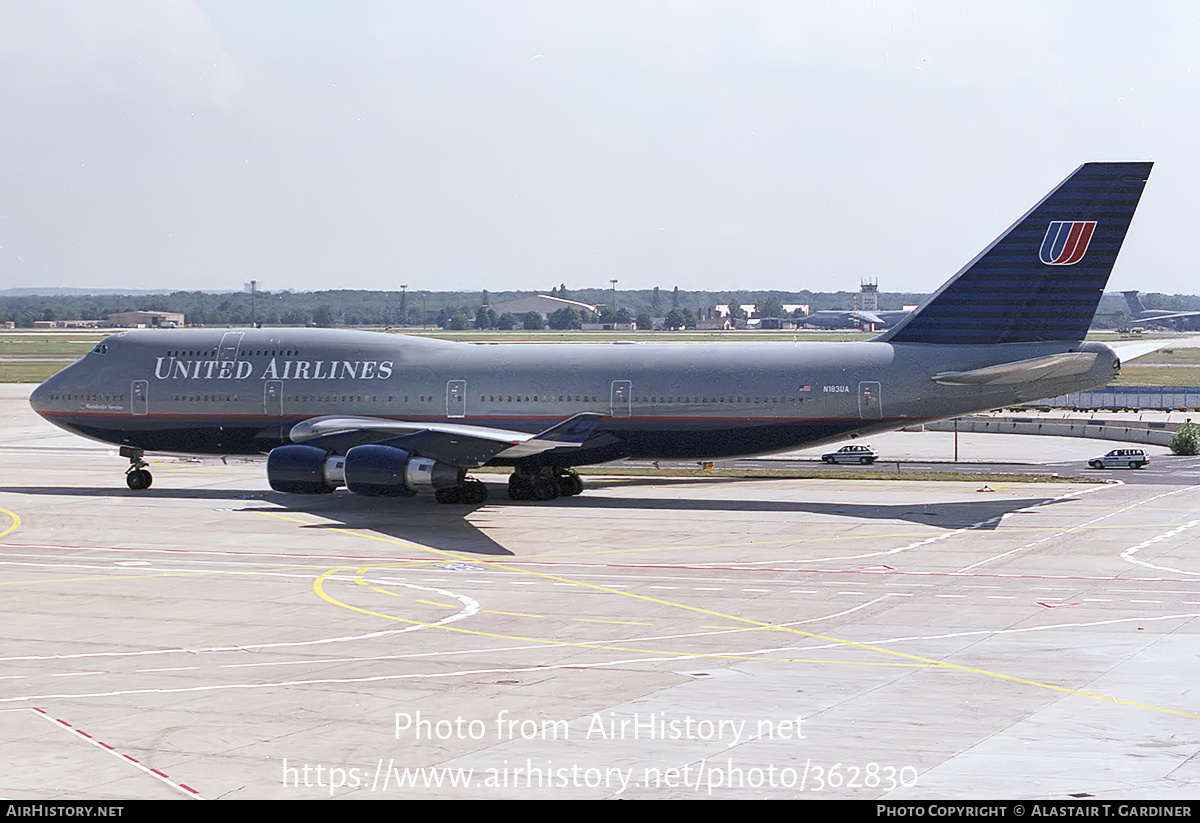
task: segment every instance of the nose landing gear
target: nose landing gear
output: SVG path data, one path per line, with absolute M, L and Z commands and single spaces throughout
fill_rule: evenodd
M 127 486 L 132 490 L 137 491 L 149 488 L 153 481 L 152 475 L 146 468 L 150 465 L 142 459 L 144 455 L 143 450 L 130 447 L 120 447 L 120 456 L 129 458 L 130 465 L 126 472 L 126 478 Z

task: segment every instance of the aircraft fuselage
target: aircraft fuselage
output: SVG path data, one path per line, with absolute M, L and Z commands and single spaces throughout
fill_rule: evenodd
M 582 448 L 547 451 L 533 462 L 560 466 L 581 465 L 628 457 L 706 459 L 780 451 L 1095 387 L 1110 382 L 1116 370 L 1116 355 L 1104 344 L 1055 342 L 953 347 L 883 342 L 759 343 L 470 344 L 371 332 L 299 329 L 243 330 L 143 330 L 115 334 L 37 389 L 30 400 L 40 414 L 63 428 L 94 439 L 149 451 L 209 454 L 260 454 L 287 443 L 293 425 L 323 415 L 350 415 L 418 422 L 449 422 L 527 432 L 540 431 L 580 412 L 599 412 L 604 418 Z M 932 377 L 1070 352 L 1085 352 L 1089 365 L 1085 371 L 1024 381 L 947 385 Z

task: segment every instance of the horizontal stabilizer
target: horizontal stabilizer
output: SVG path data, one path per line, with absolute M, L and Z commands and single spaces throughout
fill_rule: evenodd
M 1098 355 L 1093 352 L 1072 352 L 1011 362 L 968 371 L 956 372 L 942 372 L 931 377 L 938 384 L 963 386 L 976 385 L 1009 385 L 1029 382 L 1050 377 L 1062 377 L 1086 373 L 1091 369 Z

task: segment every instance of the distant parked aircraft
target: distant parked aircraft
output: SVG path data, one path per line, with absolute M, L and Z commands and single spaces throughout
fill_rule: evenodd
M 875 330 L 883 330 L 891 328 L 910 314 L 910 310 L 890 311 L 865 311 L 859 310 L 847 311 L 826 310 L 813 313 L 802 319 L 804 325 L 818 328 L 835 329 L 854 328 L 870 326 Z
M 1122 292 L 1136 323 L 1146 325 L 1157 325 L 1180 330 L 1200 330 L 1200 311 L 1192 311 L 1150 310 L 1146 309 L 1139 296 L 1139 292 L 1134 290 Z

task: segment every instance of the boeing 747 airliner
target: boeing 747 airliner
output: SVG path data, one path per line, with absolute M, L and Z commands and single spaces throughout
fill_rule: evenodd
M 35 390 L 30 401 L 39 414 L 64 429 L 121 447 L 129 488 L 144 489 L 152 482 L 143 453 L 268 454 L 267 475 L 274 490 L 323 494 L 343 485 L 352 493 L 400 498 L 431 489 L 442 502 L 478 504 L 487 499 L 486 487 L 466 472 L 485 465 L 511 465 L 510 498 L 546 500 L 582 491 L 575 467 L 630 457 L 708 459 L 782 451 L 1102 386 L 1117 374 L 1120 362 L 1111 347 L 1084 339 L 1152 167 L 1148 162 L 1087 164 L 1079 168 L 901 322 L 872 341 L 847 343 L 468 344 L 369 332 L 307 329 L 147 330 L 116 333 Z

